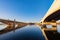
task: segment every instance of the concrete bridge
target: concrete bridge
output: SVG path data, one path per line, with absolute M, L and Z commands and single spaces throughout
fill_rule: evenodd
M 7 24 L 6 25 L 8 26 L 4 29 L 2 30 L 0 30 L 0 34 L 6 33 L 12 31 L 16 30 L 17 29 L 25 26 L 29 24 L 27 23 L 15 21 L 15 18 L 14 21 L 10 20 L 0 19 L 0 22 L 4 24 L 0 24 L 1 25 Z
M 58 20 L 60 20 L 60 0 L 54 0 L 54 1 L 49 9 L 46 14 L 42 19 L 38 25 L 42 26 L 39 28 L 41 29 L 44 36 L 46 40 L 60 40 L 60 35 L 57 31 L 57 25 L 60 25 L 60 22 L 57 23 Z M 46 26 L 48 25 L 52 25 L 52 28 L 47 28 Z
M 49 9 L 45 15 L 42 19 L 41 22 L 46 22 L 44 21 L 49 22 L 51 21 L 54 20 L 56 21 L 60 19 L 60 0 L 54 0 L 54 1 Z

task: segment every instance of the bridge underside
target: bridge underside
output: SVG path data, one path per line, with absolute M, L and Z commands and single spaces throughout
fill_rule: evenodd
M 55 23 L 56 21 L 60 20 L 60 9 L 51 14 L 51 15 L 48 16 L 47 18 L 45 18 L 45 20 L 43 21 L 43 25 L 45 24 L 45 26 L 43 26 L 43 28 L 41 28 L 43 30 L 42 32 L 46 34 L 44 35 L 46 39 L 48 39 L 48 40 L 60 40 L 60 33 L 57 32 L 57 28 L 56 27 L 57 27 L 56 23 Z M 51 30 L 50 30 L 46 27 L 46 22 L 47 24 L 51 24 L 52 25 L 52 28 L 50 28 Z M 54 29 L 54 31 L 52 30 L 52 28 L 56 28 L 56 30 Z M 45 30 L 44 28 L 48 29 L 48 30 Z M 47 23 L 50 22 L 50 23 Z M 52 24 L 51 23 L 52 23 Z
M 60 19 L 60 9 L 58 10 L 47 17 L 44 21 L 45 22 L 49 22 L 53 20 L 56 21 Z

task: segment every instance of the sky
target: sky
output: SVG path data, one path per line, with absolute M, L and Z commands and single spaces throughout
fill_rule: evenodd
M 17 21 L 26 22 L 39 22 L 43 17 L 46 13 L 50 7 L 54 0 L 0 0 L 0 18 L 5 19 L 10 19 L 11 20 L 16 19 Z

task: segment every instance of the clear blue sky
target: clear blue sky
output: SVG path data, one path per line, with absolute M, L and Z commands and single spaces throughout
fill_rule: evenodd
M 55 0 L 0 0 L 0 18 L 7 19 L 11 19 L 11 20 L 15 19 L 19 21 L 30 22 L 39 22 L 41 19 L 45 14 L 53 2 Z

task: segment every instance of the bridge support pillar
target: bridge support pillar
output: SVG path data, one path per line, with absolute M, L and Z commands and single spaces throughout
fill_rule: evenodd
M 57 25 L 55 20 L 52 20 L 52 24 L 51 24 L 53 29 L 55 30 L 53 31 L 57 31 Z

